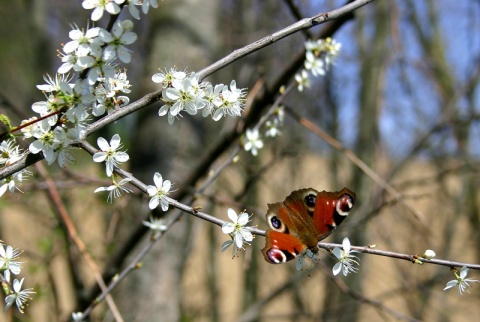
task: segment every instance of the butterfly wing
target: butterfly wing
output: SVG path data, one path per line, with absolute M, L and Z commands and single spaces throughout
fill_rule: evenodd
M 266 261 L 273 264 L 277 264 L 292 260 L 306 249 L 306 246 L 295 236 L 269 229 L 266 233 L 266 244 L 262 251 L 263 254 Z
M 317 241 L 312 217 L 314 212 L 314 207 L 309 208 L 304 205 L 304 196 L 308 193 L 318 194 L 316 190 L 310 189 L 303 189 L 292 192 L 283 203 L 269 204 L 266 216 L 267 222 L 270 228 L 266 234 L 266 245 L 262 252 L 266 260 L 271 263 L 282 263 L 291 260 L 308 248 L 316 247 Z
M 343 188 L 341 191 L 333 192 L 321 191 L 316 197 L 313 218 L 314 227 L 317 235 L 317 241 L 323 240 L 333 232 L 343 221 L 347 217 L 355 202 L 355 193 L 347 188 Z
M 266 261 L 275 264 L 282 263 L 293 259 L 307 249 L 318 250 L 317 243 L 328 236 L 346 217 L 353 206 L 355 201 L 355 193 L 346 188 L 336 192 L 329 192 L 325 191 L 319 192 L 311 188 L 293 191 L 283 202 L 269 204 L 266 216 L 267 222 L 270 228 L 266 233 L 266 244 L 262 251 Z

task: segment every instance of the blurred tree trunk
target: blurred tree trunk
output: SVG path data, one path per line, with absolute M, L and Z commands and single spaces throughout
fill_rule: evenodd
M 191 318 L 183 315 L 182 308 L 183 289 L 182 288 L 183 274 L 189 258 L 192 240 L 196 237 L 196 230 L 192 227 L 199 221 L 185 214 L 157 243 L 144 260 L 144 266 L 123 282 L 116 296 L 116 300 L 126 321 L 154 321 L 159 320 L 167 322 Z M 154 89 L 155 84 L 151 83 L 150 76 L 159 69 L 163 70 L 172 68 L 192 72 L 209 64 L 215 51 L 215 40 L 219 38 L 216 25 L 218 1 L 204 2 L 190 2 L 186 3 L 170 2 L 160 2 L 161 10 L 152 10 L 148 16 L 148 44 L 144 62 L 146 79 L 143 93 Z M 132 161 L 132 171 L 138 178 L 151 185 L 154 172 L 160 172 L 164 178 L 176 183 L 182 182 L 191 165 L 186 161 L 194 162 L 198 159 L 192 155 L 202 155 L 202 141 L 208 136 L 202 123 L 202 118 L 186 118 L 176 121 L 174 126 L 168 125 L 166 118 L 158 118 L 159 105 L 141 111 L 136 117 L 129 153 L 136 156 Z M 124 213 L 139 214 L 123 219 L 124 231 L 128 233 L 129 228 L 137 225 L 149 215 L 143 199 L 143 206 L 137 203 L 130 204 L 132 211 Z M 163 139 L 155 141 L 155 146 L 151 142 L 153 137 Z M 197 28 L 198 21 L 202 21 L 202 28 Z M 177 211 L 172 208 L 168 214 Z M 195 17 L 195 19 L 185 19 L 185 17 Z M 196 290 L 184 290 L 190 292 Z
M 445 56 L 445 48 L 439 26 L 435 3 L 434 1 L 428 1 L 427 8 L 427 15 L 418 13 L 413 7 L 411 8 L 409 17 L 417 39 L 424 53 L 424 63 L 422 66 L 433 81 L 438 94 L 439 100 L 440 112 L 446 120 L 454 121 L 456 117 L 455 87 L 453 75 Z M 428 312 L 425 309 L 432 295 L 432 288 L 423 288 L 421 294 L 406 301 L 408 307 L 411 315 L 423 320 Z M 445 247 L 444 252 L 447 252 L 451 245 L 452 231 L 447 225 L 446 230 L 442 235 L 445 239 Z M 446 165 L 444 160 L 441 156 L 433 163 L 439 165 L 439 172 Z M 406 279 L 409 271 L 398 267 L 398 274 Z M 459 143 L 465 141 L 464 135 L 460 131 L 456 131 L 458 135 Z M 413 2 L 409 0 L 408 5 L 413 6 Z M 447 191 L 446 182 L 441 182 L 444 184 Z M 453 207 L 458 208 L 458 204 Z M 454 225 L 453 221 L 450 225 Z
M 432 80 L 439 98 L 440 113 L 445 123 L 449 125 L 452 132 L 445 134 L 454 139 L 459 159 L 463 162 L 466 169 L 459 177 L 461 188 L 449 197 L 454 200 L 453 213 L 460 215 L 465 214 L 473 227 L 480 227 L 480 215 L 477 189 L 478 185 L 478 177 L 470 174 L 469 168 L 474 162 L 471 153 L 471 147 L 478 141 L 472 134 L 472 125 L 473 118 L 466 117 L 461 115 L 461 100 L 465 99 L 472 104 L 473 84 L 477 84 L 479 77 L 478 69 L 472 69 L 471 74 L 466 77 L 465 83 L 461 84 L 462 80 L 453 71 L 447 57 L 447 47 L 444 42 L 440 25 L 437 2 L 429 0 L 427 5 L 428 15 L 421 14 L 412 9 L 409 17 L 419 43 L 424 53 L 424 67 L 426 72 Z M 432 288 L 425 288 L 420 296 L 415 300 L 406 301 L 412 315 L 423 320 L 428 313 L 426 307 L 432 295 Z M 442 234 L 445 246 L 442 256 L 447 256 L 452 253 L 453 240 L 459 218 L 450 217 L 450 224 L 445 226 L 445 230 Z M 438 168 L 438 173 L 442 173 L 449 165 L 448 158 L 444 157 L 449 151 L 433 150 L 431 155 L 438 156 L 432 161 Z M 444 191 L 449 191 L 447 178 L 441 176 L 440 180 Z M 475 108 L 471 104 L 467 109 L 471 116 L 475 116 Z M 480 253 L 477 248 L 477 262 L 480 257 Z M 413 1 L 409 0 L 408 4 L 413 7 Z M 480 239 L 477 233 L 477 245 Z M 425 19 L 428 23 L 421 24 Z M 405 277 L 409 272 L 404 272 Z
M 48 5 L 43 1 L 28 2 L 24 1 L 17 1 L 7 6 L 3 5 L 0 9 L 0 14 L 2 18 L 0 22 L 0 58 L 0 68 L 2 72 L 0 94 L 0 113 L 7 115 L 13 124 L 17 124 L 23 119 L 32 114 L 31 107 L 32 102 L 40 100 L 45 96 L 34 86 L 41 83 L 43 74 L 52 70 L 53 61 L 57 59 L 52 54 L 55 50 L 46 50 L 53 47 L 52 42 L 47 32 L 48 26 L 47 22 L 50 16 L 48 12 Z M 18 24 L 18 17 L 22 17 L 23 23 Z M 0 129 L 5 130 L 4 125 L 0 122 Z
M 378 120 L 382 105 L 383 85 L 386 65 L 385 64 L 388 53 L 389 11 L 390 3 L 386 1 L 380 1 L 374 3 L 365 11 L 357 15 L 356 27 L 360 69 L 358 91 L 359 109 L 357 113 L 357 134 L 353 149 L 358 156 L 374 170 L 378 147 L 380 146 Z M 351 297 L 339 291 L 337 287 L 328 282 L 324 304 L 323 321 L 355 321 L 359 319 L 359 313 L 362 303 L 351 301 Z M 358 200 L 362 203 L 371 201 L 373 182 L 357 167 L 353 166 L 352 183 L 348 185 L 356 192 Z M 358 292 L 362 292 L 362 276 L 352 273 L 349 277 L 349 287 Z M 348 236 L 352 243 L 362 245 L 365 240 L 364 231 L 359 229 L 351 231 Z M 374 20 L 367 31 L 364 21 L 370 18 Z M 348 308 L 337 306 L 341 303 L 348 303 Z M 338 126 L 342 125 L 341 120 L 337 120 Z M 368 11 L 368 18 L 363 14 Z

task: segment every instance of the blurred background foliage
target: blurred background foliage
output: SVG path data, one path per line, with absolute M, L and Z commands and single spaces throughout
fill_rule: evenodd
M 426 248 L 435 250 L 439 258 L 472 263 L 480 263 L 479 154 L 480 1 L 378 0 L 356 11 L 354 16 L 335 25 L 332 36 L 343 45 L 337 63 L 324 78 L 315 79 L 310 89 L 291 94 L 284 103 L 341 142 L 403 194 L 403 200 L 420 211 L 428 225 L 429 231 L 396 199 L 387 193 L 340 152 L 287 116 L 280 138 L 267 140 L 258 158 L 240 152 L 240 161 L 226 170 L 211 187 L 194 201 L 202 210 L 227 220 L 226 207 L 254 212 L 254 223 L 264 230 L 266 204 L 284 199 L 292 190 L 310 186 L 318 190 L 338 190 L 346 185 L 357 193 L 357 203 L 348 220 L 326 241 L 339 242 L 347 235 L 354 245 L 375 244 L 381 249 L 421 255 Z M 265 262 L 259 252 L 265 241 L 258 236 L 249 248 L 232 261 L 230 252 L 220 253 L 220 246 L 227 238 L 218 227 L 185 214 L 148 254 L 142 268 L 132 273 L 113 294 L 125 321 L 381 321 L 385 320 L 466 321 L 480 314 L 478 284 L 459 302 L 456 291 L 441 291 L 453 275 L 447 268 L 362 255 L 360 272 L 346 277 L 331 277 L 332 258 L 327 254 L 318 268 L 307 273 L 295 271 L 294 264 L 273 266 Z M 136 52 L 128 69 L 133 101 L 156 89 L 150 78 L 160 67 L 197 71 L 237 49 L 305 17 L 340 7 L 345 1 L 271 1 L 257 0 L 235 1 L 166 0 L 134 25 L 139 38 L 132 49 Z M 84 309 L 98 293 L 92 273 L 71 241 L 44 191 L 43 179 L 36 175 L 24 187 L 25 194 L 8 195 L 0 200 L 0 238 L 24 250 L 25 273 L 38 294 L 21 321 L 67 321 L 72 311 Z M 71 24 L 85 27 L 90 13 L 81 8 L 81 1 L 18 0 L 0 6 L 0 111 L 17 123 L 33 114 L 30 105 L 44 97 L 34 86 L 43 83 L 42 74 L 53 74 L 60 64 L 56 53 L 67 40 Z M 227 118 L 219 122 L 187 115 L 170 127 L 158 114 L 158 103 L 125 118 L 97 134 L 108 138 L 119 132 L 130 156 L 129 171 L 149 185 L 156 170 L 173 181 L 178 191 L 190 191 L 227 156 L 237 140 L 225 144 L 225 137 L 233 137 L 244 121 Z M 107 185 L 102 166 L 91 163 L 90 155 L 77 151 L 77 165 L 68 169 L 49 168 L 71 217 L 107 281 L 123 267 L 149 237 L 140 222 L 148 218 L 147 199 L 139 195 L 126 195 L 110 206 L 105 203 L 106 196 L 93 195 L 94 188 Z M 229 84 L 232 79 L 249 90 L 262 83 L 256 102 L 246 114 L 246 122 L 265 112 L 278 91 L 278 82 L 294 75 L 293 65 L 304 53 L 304 40 L 327 33 L 333 22 L 294 35 L 239 60 L 207 78 L 210 82 Z M 112 321 L 112 316 L 104 303 L 95 309 L 91 321 Z M 216 156 L 203 169 L 198 165 L 212 155 Z M 0 314 L 0 321 L 7 321 L 7 315 Z M 178 198 L 189 200 L 187 192 Z M 121 17 L 132 19 L 126 12 Z

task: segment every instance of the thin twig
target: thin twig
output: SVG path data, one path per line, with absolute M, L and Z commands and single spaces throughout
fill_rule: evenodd
M 472 269 L 480 270 L 480 264 L 475 264 L 458 262 L 438 259 L 428 259 L 424 258 L 419 255 L 414 255 L 394 252 L 381 250 L 367 246 L 351 246 L 351 249 L 359 252 L 364 253 L 381 256 L 405 260 L 415 263 L 417 261 L 422 263 L 439 265 L 453 268 L 456 267 L 461 267 L 465 266 Z M 317 247 L 324 249 L 332 251 L 335 247 L 342 248 L 344 247 L 340 244 L 328 243 L 319 242 Z
M 88 251 L 86 246 L 78 235 L 77 231 L 59 194 L 54 182 L 42 164 L 38 163 L 36 166 L 38 172 L 44 179 L 47 185 L 47 189 L 48 195 L 57 210 L 59 217 L 68 233 L 69 236 L 85 259 L 92 271 L 96 281 L 102 290 L 106 291 L 106 285 L 102 278 L 99 268 Z M 122 322 L 124 321 L 112 297 L 109 294 L 106 299 L 110 309 L 116 321 Z
M 132 260 L 129 265 L 123 269 L 120 274 L 117 275 L 106 288 L 102 289 L 102 293 L 82 312 L 83 316 L 84 317 L 88 316 L 92 310 L 96 305 L 100 303 L 106 298 L 108 299 L 109 295 L 129 273 L 141 267 L 141 261 L 150 250 L 156 242 L 164 234 L 156 234 L 158 235 L 153 235 L 148 244 L 145 245 Z

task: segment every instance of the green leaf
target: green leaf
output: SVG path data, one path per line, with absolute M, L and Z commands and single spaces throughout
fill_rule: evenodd
M 9 119 L 6 115 L 2 114 L 0 114 L 0 121 L 6 125 L 6 126 L 10 131 L 12 128 L 11 123 Z

